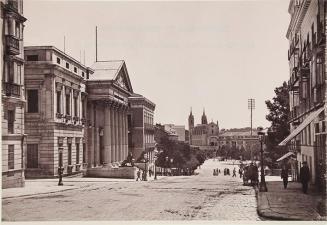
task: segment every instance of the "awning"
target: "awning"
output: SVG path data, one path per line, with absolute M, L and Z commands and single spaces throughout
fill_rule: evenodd
M 297 128 L 293 130 L 289 136 L 284 139 L 280 144 L 279 142 L 279 146 L 284 146 L 292 139 L 296 136 L 307 126 L 324 110 L 324 106 L 315 111 L 311 112 Z
M 293 152 L 289 152 L 287 153 L 275 161 L 277 161 L 277 162 L 287 158 L 295 154 Z

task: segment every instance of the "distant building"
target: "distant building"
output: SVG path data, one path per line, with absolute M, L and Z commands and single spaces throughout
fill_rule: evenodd
M 326 140 L 326 116 L 327 112 L 326 107 L 326 99 L 327 97 L 326 84 L 326 14 L 327 2 L 322 0 L 291 0 L 288 9 L 291 18 L 286 35 L 289 41 L 288 59 L 290 68 L 289 90 L 290 102 L 290 110 L 289 121 L 291 134 L 279 144 L 289 146 L 289 150 L 297 155 L 297 159 L 293 165 L 298 172 L 304 161 L 307 162 L 311 172 L 311 181 L 326 191 Z
M 251 150 L 254 146 L 258 144 L 258 137 L 257 132 L 253 130 L 252 134 L 251 136 L 251 132 L 250 128 L 246 130 L 242 129 L 238 129 L 226 130 L 220 132 L 219 139 L 219 144 L 218 142 L 219 148 L 226 146 L 230 148 L 234 148 L 242 150 Z
M 2 143 L 1 147 L 2 151 L 2 188 L 17 187 L 24 186 L 25 180 L 25 176 L 24 171 L 26 163 L 24 157 L 26 153 L 26 138 L 24 127 L 25 96 L 24 77 L 24 42 L 23 44 L 24 23 L 26 19 L 23 15 L 23 1 L 15 0 L 0 0 L 1 15 L 0 16 L 1 34 L 0 55 L 0 68 L 2 91 L 1 99 L 2 117 Z
M 170 131 L 172 133 L 176 134 L 178 137 L 178 141 L 186 142 L 185 141 L 185 126 L 183 125 L 166 124 L 165 124 L 165 126 L 164 124 L 165 130 Z
M 189 141 L 191 145 L 191 146 L 198 147 L 202 150 L 214 150 L 217 148 L 218 144 L 219 129 L 218 120 L 217 123 L 211 122 L 209 124 L 204 110 L 201 119 L 201 124 L 194 126 L 194 117 L 191 110 L 188 120 L 189 126 Z
M 175 130 L 170 129 L 166 130 L 164 125 L 158 124 L 156 124 L 155 127 L 155 137 L 154 137 L 156 142 L 159 143 L 162 138 L 168 138 L 169 140 L 178 141 L 178 136 Z

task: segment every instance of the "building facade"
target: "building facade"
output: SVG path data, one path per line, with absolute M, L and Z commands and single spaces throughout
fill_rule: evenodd
M 1 99 L 2 115 L 1 113 L 2 125 L 1 131 L 2 135 L 2 188 L 15 187 L 19 187 L 24 186 L 24 173 L 25 163 L 24 159 L 26 147 L 25 140 L 24 118 L 25 102 L 24 77 L 24 45 L 23 41 L 24 25 L 26 19 L 23 15 L 23 1 L 19 0 L 0 0 L 0 7 L 1 42 L 0 47 L 0 67 L 2 91 Z
M 288 10 L 291 16 L 291 20 L 287 32 L 287 36 L 290 46 L 288 53 L 288 57 L 290 69 L 289 89 L 290 101 L 290 112 L 289 120 L 291 131 L 290 135 L 279 145 L 288 145 L 290 151 L 294 152 L 297 156 L 297 161 L 294 166 L 299 170 L 304 160 L 308 163 L 311 173 L 311 182 L 322 186 L 326 179 L 326 139 L 326 37 L 326 6 L 327 2 L 322 0 L 291 0 L 289 6 Z
M 194 117 L 191 110 L 188 120 L 189 124 L 189 137 L 190 137 L 189 141 L 191 146 L 199 147 L 202 150 L 217 150 L 218 143 L 219 137 L 219 129 L 218 120 L 217 123 L 211 122 L 209 124 L 204 110 L 201 119 L 201 124 L 194 126 Z
M 152 169 L 150 170 L 154 171 L 155 142 L 154 135 L 155 130 L 153 120 L 154 122 L 154 116 L 155 104 L 146 98 L 141 95 L 133 93 L 128 99 L 130 108 L 128 115 L 128 120 L 130 129 L 129 136 L 129 147 L 133 157 L 137 162 L 147 161 L 147 170 Z
M 113 167 L 117 167 L 121 162 L 127 158 L 128 154 L 128 113 L 129 105 L 128 98 L 132 95 L 133 91 L 126 66 L 125 62 L 122 60 L 117 60 L 113 61 L 106 61 L 96 62 L 91 66 L 94 71 L 94 73 L 87 82 L 88 102 L 87 101 L 88 123 L 87 141 L 88 145 L 88 160 L 87 158 L 88 168 L 102 166 Z
M 234 148 L 243 151 L 250 151 L 251 153 L 251 157 L 253 160 L 256 156 L 257 157 L 259 145 L 259 138 L 256 131 L 253 131 L 251 135 L 251 129 L 233 129 L 229 130 L 226 130 L 220 131 L 219 140 L 219 149 L 223 148 L 232 149 Z
M 64 174 L 72 174 L 78 172 L 86 168 L 86 140 L 85 135 L 86 125 L 86 103 L 87 99 L 86 86 L 86 81 L 93 72 L 92 70 L 53 46 L 33 46 L 25 48 L 25 77 L 26 97 L 25 124 L 27 136 L 26 173 L 26 177 L 41 177 L 56 176 L 58 173 L 57 169 L 60 165 L 64 167 Z

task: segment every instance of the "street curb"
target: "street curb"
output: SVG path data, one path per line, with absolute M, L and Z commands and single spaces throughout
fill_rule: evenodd
M 268 214 L 263 211 L 262 206 L 263 205 L 262 200 L 260 195 L 259 190 L 257 186 L 255 186 L 254 189 L 255 189 L 257 204 L 257 211 L 258 215 L 264 218 L 275 220 L 283 220 L 294 221 L 298 219 L 293 219 L 288 217 L 278 216 L 270 215 L 268 212 Z M 268 204 L 269 206 L 269 203 Z
M 262 192 L 261 195 L 257 186 L 254 186 L 256 196 L 257 204 L 257 211 L 258 215 L 264 218 L 275 220 L 284 221 L 325 221 L 325 217 L 318 216 L 312 220 L 308 220 L 302 219 L 298 217 L 294 218 L 285 215 L 281 214 L 278 216 L 266 211 L 270 207 L 268 199 L 265 200 L 262 198 L 267 197 Z
M 71 188 L 62 190 L 58 190 L 49 192 L 39 193 L 27 194 L 15 196 L 11 196 L 5 197 L 2 196 L 2 200 L 9 199 L 17 198 L 30 197 L 44 195 L 56 193 L 61 192 L 77 189 L 79 188 L 77 187 L 73 187 L 75 188 Z

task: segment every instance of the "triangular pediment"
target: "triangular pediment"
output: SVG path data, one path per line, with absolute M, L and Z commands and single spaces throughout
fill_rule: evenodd
M 115 83 L 122 88 L 130 92 L 131 93 L 133 93 L 133 91 L 129 77 L 125 63 L 123 63 L 121 67 L 119 69 L 117 74 L 115 78 Z

